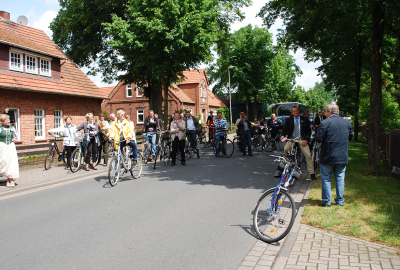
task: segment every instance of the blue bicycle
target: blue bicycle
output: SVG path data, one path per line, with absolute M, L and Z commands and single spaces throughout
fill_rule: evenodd
M 300 174 L 295 170 L 296 164 L 288 157 L 270 155 L 278 159 L 273 161 L 279 161 L 281 169 L 283 167 L 280 183 L 274 188 L 272 188 L 264 192 L 257 202 L 257 204 L 254 210 L 254 214 L 253 223 L 256 233 L 260 239 L 268 243 L 277 242 L 286 236 L 292 228 L 294 222 L 296 211 L 294 201 L 290 194 L 288 192 L 288 187 L 294 178 L 299 178 Z

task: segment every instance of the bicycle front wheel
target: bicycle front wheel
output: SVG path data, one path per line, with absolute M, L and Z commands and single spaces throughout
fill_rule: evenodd
M 241 142 L 238 138 L 234 138 L 233 141 L 233 145 L 235 150 L 240 152 L 242 151 Z
M 259 152 L 261 152 L 263 150 L 264 146 L 264 142 L 260 137 L 256 137 L 258 138 L 255 138 L 254 145 L 255 143 L 255 150 Z
M 285 191 L 282 189 L 274 196 L 274 190 L 270 190 L 262 195 L 258 202 L 258 203 L 254 212 L 253 223 L 254 228 L 259 238 L 265 242 L 270 243 L 276 242 L 284 238 L 288 234 L 292 227 L 294 222 L 296 212 L 293 198 Z
M 121 172 L 121 164 L 118 164 L 118 156 L 116 156 L 112 158 L 109 166 L 108 174 L 109 182 L 111 186 L 116 186 L 118 182 Z
M 77 147 L 73 152 L 71 156 L 71 160 L 70 169 L 72 172 L 76 172 L 79 168 L 81 163 L 82 151 L 80 147 Z
M 51 146 L 48 151 L 46 156 L 44 166 L 45 170 L 49 170 L 51 167 L 54 157 L 55 151 L 53 147 L 54 146 Z
M 230 157 L 233 155 L 234 149 L 233 143 L 230 139 L 226 139 L 225 144 L 224 142 L 223 146 L 225 150 L 225 157 L 229 158 Z
M 143 164 L 143 158 L 141 154 L 139 152 L 137 158 L 137 160 L 135 164 L 132 158 L 132 163 L 130 172 L 132 177 L 136 179 L 137 179 L 141 176 Z

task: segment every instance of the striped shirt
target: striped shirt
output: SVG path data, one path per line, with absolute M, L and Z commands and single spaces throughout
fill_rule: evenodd
M 214 122 L 216 129 L 216 134 L 219 135 L 226 135 L 226 133 L 228 129 L 228 124 L 226 119 L 225 118 L 219 119 L 218 118 L 214 120 Z

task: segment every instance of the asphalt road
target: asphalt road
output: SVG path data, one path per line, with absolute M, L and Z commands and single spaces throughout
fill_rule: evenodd
M 71 183 L 7 199 L 0 201 L 0 269 L 236 269 L 257 240 L 251 230 L 252 220 L 252 210 L 263 191 L 277 184 L 279 179 L 272 177 L 276 166 L 267 152 L 255 153 L 253 157 L 244 157 L 236 151 L 231 158 L 215 158 L 210 150 L 204 150 L 200 159 L 190 159 L 185 167 L 179 163 L 174 167 L 167 167 L 162 164 L 154 170 L 151 164 L 145 165 L 141 178 L 136 180 L 129 177 L 123 177 L 116 187 L 109 187 L 107 175 Z

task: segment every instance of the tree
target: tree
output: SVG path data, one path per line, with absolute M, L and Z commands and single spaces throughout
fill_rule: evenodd
M 152 109 L 161 113 L 163 95 L 162 91 L 164 88 L 164 107 L 168 109 L 168 89 L 172 83 L 182 79 L 184 70 L 197 68 L 200 63 L 209 61 L 212 57 L 211 46 L 216 41 L 220 31 L 229 27 L 230 21 L 243 17 L 238 8 L 248 4 L 248 0 L 226 0 L 222 1 L 212 0 L 205 1 L 191 0 L 119 0 L 115 1 L 97 0 L 70 0 L 60 2 L 61 10 L 51 25 L 53 32 L 53 39 L 66 53 L 71 59 L 81 66 L 90 66 L 89 74 L 103 73 L 103 81 L 119 80 L 128 83 L 148 84 L 144 92 L 148 98 Z M 167 113 L 164 113 L 164 123 L 167 123 Z

